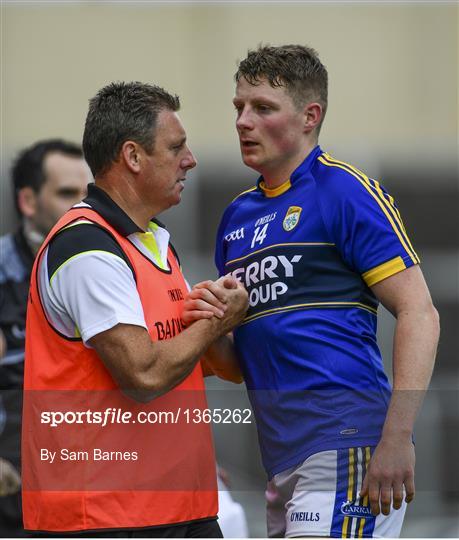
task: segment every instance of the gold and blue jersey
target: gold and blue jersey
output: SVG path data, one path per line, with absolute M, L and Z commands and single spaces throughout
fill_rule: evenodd
M 284 184 L 269 191 L 260 177 L 256 186 L 239 195 L 225 211 L 217 234 L 216 262 L 220 275 L 231 273 L 245 285 L 249 294 L 249 308 L 246 318 L 235 331 L 235 343 L 256 418 L 263 461 L 269 477 L 301 462 L 312 454 L 323 450 L 375 445 L 379 440 L 391 391 L 376 340 L 378 301 L 371 289 L 374 284 L 419 262 L 407 235 L 394 200 L 379 183 L 352 166 L 331 157 L 317 146 Z

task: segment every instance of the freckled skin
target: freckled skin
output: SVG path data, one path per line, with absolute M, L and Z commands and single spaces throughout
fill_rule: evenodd
M 303 161 L 309 150 L 310 146 L 308 139 L 309 130 L 305 127 L 305 112 L 297 108 L 283 87 L 272 87 L 267 80 L 263 80 L 257 85 L 252 85 L 243 78 L 237 83 L 235 97 L 233 101 L 237 112 L 236 128 L 239 136 L 242 159 L 247 166 L 254 169 L 264 176 L 265 181 L 273 187 L 282 183 L 287 180 L 290 173 Z

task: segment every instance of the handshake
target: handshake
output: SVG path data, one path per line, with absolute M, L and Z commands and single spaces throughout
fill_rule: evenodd
M 211 319 L 217 327 L 219 335 L 223 335 L 229 332 L 243 320 L 248 308 L 248 293 L 240 281 L 229 275 L 220 278 L 216 281 L 209 280 L 196 284 L 189 293 L 185 299 L 182 319 L 186 326 L 188 326 L 198 320 L 207 319 Z

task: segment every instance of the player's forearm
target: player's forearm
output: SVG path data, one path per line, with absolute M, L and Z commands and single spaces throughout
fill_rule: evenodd
M 148 401 L 164 393 L 179 383 L 190 374 L 198 360 L 213 340 L 217 339 L 222 332 L 221 326 L 217 320 L 202 320 L 171 339 L 157 342 L 152 340 L 144 328 L 132 325 L 120 324 L 91 338 L 90 343 L 99 355 L 121 389 L 127 394 L 139 401 Z
M 183 380 L 190 374 L 198 360 L 216 339 L 232 330 L 244 317 L 248 304 L 247 292 L 241 286 L 230 290 L 226 311 L 222 317 L 199 320 L 171 339 L 162 341 L 152 341 L 146 329 L 135 325 L 120 324 L 91 338 L 90 343 L 97 352 L 120 387 L 135 399 L 141 401 L 147 401 L 165 393 Z
M 243 377 L 232 339 L 232 335 L 228 334 L 228 335 L 223 336 L 210 345 L 203 358 L 203 360 L 210 372 L 220 378 L 236 383 L 243 383 Z
M 417 413 L 422 403 L 425 392 L 429 384 L 433 369 L 439 336 L 439 320 L 438 313 L 429 301 L 425 306 L 414 306 L 410 309 L 406 309 L 397 314 L 397 320 L 394 337 L 393 366 L 393 392 L 383 431 L 383 437 L 411 436 Z
M 199 359 L 210 345 L 214 341 L 219 337 L 220 327 L 212 320 L 202 320 L 197 322 L 172 339 L 152 344 L 152 354 L 137 371 L 137 396 L 145 400 L 150 400 L 165 393 L 180 383 L 191 373 Z

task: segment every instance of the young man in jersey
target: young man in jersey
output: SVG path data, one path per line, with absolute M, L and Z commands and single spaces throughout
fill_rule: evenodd
M 96 408 L 97 413 L 119 410 L 136 413 L 141 406 L 125 397 L 119 390 L 141 402 L 159 403 L 164 414 L 184 401 L 191 419 L 206 405 L 200 357 L 206 352 L 206 369 L 217 372 L 235 359 L 225 340 L 218 340 L 243 319 L 247 306 L 247 292 L 235 279 L 227 278 L 208 287 L 225 302 L 210 310 L 210 317 L 184 329 L 180 318 L 187 287 L 167 231 L 153 216 L 180 202 L 187 172 L 197 164 L 187 144 L 186 133 L 178 116 L 179 98 L 156 86 L 136 82 L 108 84 L 91 100 L 83 138 L 84 153 L 96 182 L 88 188 L 88 197 L 68 211 L 49 234 L 36 259 L 31 284 L 27 321 L 23 447 L 23 500 L 25 528 L 32 531 L 50 531 L 57 534 L 82 534 L 94 536 L 218 537 L 215 461 L 209 425 L 202 422 L 181 423 L 177 428 L 155 425 L 146 432 L 141 424 L 111 425 L 107 430 L 90 421 L 76 423 L 74 431 L 61 424 L 57 430 L 38 423 L 36 411 L 79 412 Z M 70 465 L 57 463 L 47 449 L 57 450 L 61 460 L 74 459 Z M 105 450 L 107 460 L 101 464 L 96 448 Z M 157 410 L 140 408 L 143 413 Z
M 329 155 L 318 146 L 318 136 L 327 108 L 327 72 L 314 50 L 298 45 L 276 47 L 265 46 L 250 52 L 237 69 L 234 103 L 242 160 L 261 175 L 256 185 L 238 196 L 225 211 L 217 234 L 216 263 L 221 276 L 230 273 L 245 285 L 249 294 L 249 311 L 234 333 L 234 342 L 256 417 L 263 462 L 271 482 L 268 494 L 268 530 L 269 536 L 398 537 L 407 503 L 414 497 L 414 449 L 412 438 L 414 420 L 432 372 L 439 333 L 438 317 L 394 200 L 379 183 L 352 166 Z M 376 339 L 376 312 L 380 302 L 396 317 L 393 360 L 393 392 L 385 374 Z M 192 294 L 198 294 L 202 284 Z

